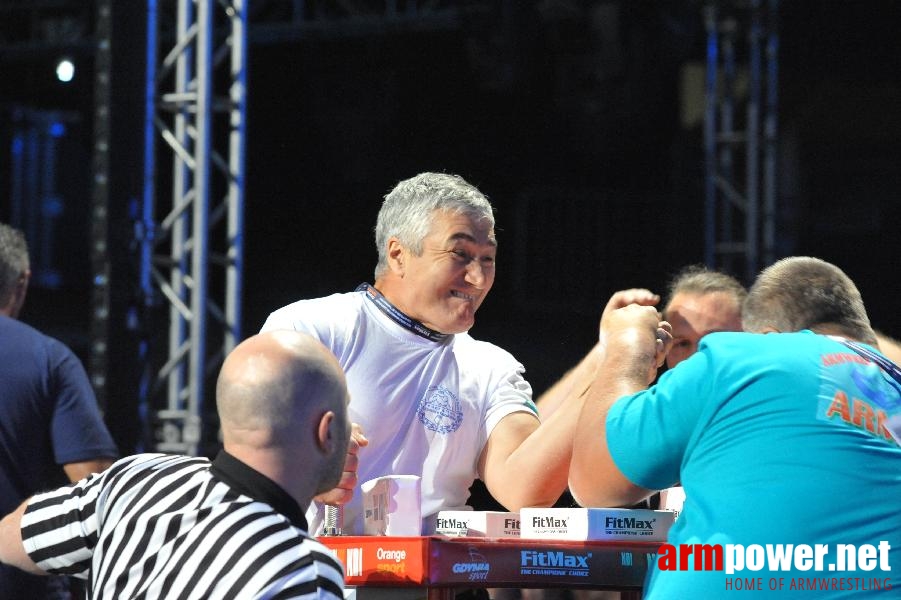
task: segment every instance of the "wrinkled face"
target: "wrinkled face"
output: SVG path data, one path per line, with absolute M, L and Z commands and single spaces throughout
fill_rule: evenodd
M 706 334 L 719 331 L 741 331 L 741 319 L 740 308 L 734 298 L 726 292 L 715 292 L 706 294 L 690 293 L 676 293 L 666 308 L 664 317 L 672 326 L 674 342 L 672 348 L 666 358 L 667 365 L 670 369 L 696 352 L 701 338 Z
M 436 212 L 430 232 L 423 241 L 422 253 L 418 257 L 406 248 L 402 249 L 402 282 L 401 298 L 391 299 L 404 312 L 434 330 L 449 334 L 465 332 L 473 326 L 475 314 L 493 284 L 495 277 L 495 261 L 497 246 L 493 229 L 486 223 L 472 219 L 466 215 L 443 212 Z

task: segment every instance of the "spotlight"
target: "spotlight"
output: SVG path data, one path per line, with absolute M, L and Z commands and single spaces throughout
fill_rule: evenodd
M 57 63 L 56 72 L 57 79 L 61 82 L 66 83 L 70 82 L 74 78 L 75 70 L 75 66 L 73 62 L 67 58 L 63 58 Z

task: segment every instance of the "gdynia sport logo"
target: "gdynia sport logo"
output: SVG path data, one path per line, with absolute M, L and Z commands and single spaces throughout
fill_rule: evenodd
M 727 575 L 725 584 L 727 590 L 793 589 L 800 590 L 892 590 L 889 552 L 892 546 L 884 540 L 875 545 L 836 544 L 833 552 L 829 544 L 753 544 L 749 545 L 735 544 L 663 544 L 658 548 L 657 567 L 662 571 L 723 571 Z M 792 573 L 791 577 L 771 577 L 783 573 Z M 767 580 L 757 574 L 767 570 Z

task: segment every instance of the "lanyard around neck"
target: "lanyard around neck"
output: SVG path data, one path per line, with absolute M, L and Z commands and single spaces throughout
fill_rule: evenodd
M 355 290 L 365 292 L 367 298 L 371 301 L 386 315 L 398 324 L 412 332 L 420 336 L 435 342 L 442 342 L 448 338 L 451 334 L 445 334 L 434 330 L 426 326 L 419 321 L 408 316 L 397 308 L 389 301 L 373 286 L 367 283 L 362 283 Z

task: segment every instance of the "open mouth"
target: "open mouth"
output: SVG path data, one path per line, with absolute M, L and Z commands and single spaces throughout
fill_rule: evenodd
M 471 302 L 475 302 L 475 297 L 471 295 L 465 294 L 456 290 L 451 290 L 451 295 L 455 297 L 463 299 Z

